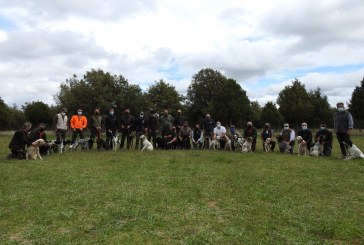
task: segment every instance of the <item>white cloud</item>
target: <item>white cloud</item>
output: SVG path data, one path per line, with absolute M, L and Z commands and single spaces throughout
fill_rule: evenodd
M 193 75 L 203 68 L 208 67 L 219 70 L 225 75 L 238 81 L 247 92 L 250 100 L 258 100 L 262 105 L 267 101 L 275 101 L 279 92 L 296 77 L 305 84 L 308 89 L 314 89 L 319 85 L 332 104 L 339 100 L 348 101 L 355 86 L 358 85 L 364 74 L 363 44 L 364 34 L 364 6 L 360 0 L 289 1 L 277 0 L 268 2 L 263 0 L 249 1 L 229 0 L 225 1 L 205 0 L 198 1 L 150 0 L 127 1 L 123 0 L 89 1 L 54 0 L 24 1 L 16 0 L 10 1 L 0 0 L 0 80 L 5 86 L 0 92 L 0 96 L 9 104 L 15 103 L 21 105 L 28 101 L 40 99 L 53 104 L 53 96 L 58 90 L 59 85 L 74 74 L 81 77 L 87 70 L 100 68 L 114 74 L 121 74 L 131 82 L 138 84 L 144 89 L 162 78 L 176 87 L 181 93 L 185 93 Z M 28 84 L 33 84 L 32 89 L 27 89 Z M 267 79 L 273 84 L 266 84 Z

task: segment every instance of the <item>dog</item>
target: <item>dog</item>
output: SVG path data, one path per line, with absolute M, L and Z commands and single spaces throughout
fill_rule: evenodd
M 239 149 L 241 149 L 243 145 L 245 140 L 244 139 L 244 138 L 237 136 L 239 135 L 234 135 L 234 142 L 233 142 L 235 150 L 236 152 Z
M 323 145 L 318 142 L 316 142 L 312 148 L 311 146 L 310 155 L 314 157 L 322 156 L 323 154 Z
M 305 142 L 301 136 L 297 136 L 297 138 L 296 138 L 298 142 L 298 155 L 301 156 L 308 156 L 309 154 L 306 142 Z
M 242 148 L 242 152 L 244 153 L 248 153 L 252 152 L 252 145 L 253 139 L 252 137 L 248 137 L 243 144 Z
M 103 141 L 103 137 L 102 139 L 101 137 L 97 139 L 96 142 L 97 146 L 97 150 L 99 151 L 103 149 L 107 151 L 110 150 L 110 146 L 104 139 Z
M 111 140 L 111 145 L 113 150 L 116 151 L 117 149 L 117 145 L 119 141 L 119 136 L 117 134 L 113 134 Z
M 89 148 L 90 143 L 90 139 L 78 139 L 80 140 L 76 140 L 73 145 L 70 145 L 70 149 L 75 150 L 79 147 L 77 146 L 81 146 L 81 149 L 84 150 L 88 150 Z
M 216 136 L 216 138 L 214 139 L 209 138 L 209 145 L 210 149 L 215 150 L 219 150 L 220 148 L 220 136 Z
M 292 148 L 289 144 L 284 141 L 282 135 L 278 135 L 277 138 L 277 140 L 279 147 L 281 153 L 290 153 L 290 151 Z
M 225 144 L 225 150 L 230 150 L 231 152 L 232 148 L 232 143 L 230 139 L 228 138 L 226 143 Z
M 39 151 L 39 148 L 41 144 L 46 144 L 46 143 L 43 139 L 39 139 L 35 141 L 27 148 L 26 155 L 26 160 L 30 159 L 35 160 L 38 158 L 41 160 L 42 160 L 42 158 Z
M 146 135 L 141 135 L 140 137 L 142 144 L 143 147 L 142 147 L 141 151 L 147 150 L 148 151 L 153 151 L 153 146 L 151 142 L 147 140 L 148 139 L 144 136 Z
M 264 142 L 264 151 L 267 152 L 271 152 L 271 141 L 272 139 L 271 138 L 267 138 Z
M 69 140 L 51 140 L 50 143 L 52 149 L 54 153 L 58 153 L 63 154 L 61 153 L 65 152 L 66 148 L 64 147 L 68 144 L 71 144 L 71 141 Z
M 344 142 L 344 145 L 346 149 L 347 155 L 346 153 L 346 158 L 343 160 L 349 160 L 359 158 L 364 158 L 364 154 L 361 151 L 356 145 L 352 144 L 351 148 L 347 143 Z

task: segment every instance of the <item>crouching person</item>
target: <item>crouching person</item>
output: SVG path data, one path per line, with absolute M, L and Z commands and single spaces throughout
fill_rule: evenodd
M 326 123 L 322 122 L 320 126 L 320 130 L 316 133 L 315 140 L 318 143 L 323 145 L 323 152 L 322 152 L 324 156 L 331 156 L 332 150 L 333 136 L 331 131 L 326 127 Z
M 175 129 L 174 125 L 171 130 L 166 132 L 163 138 L 164 140 L 164 145 L 165 149 L 169 150 L 170 149 L 176 149 L 177 143 L 176 127 Z
M 8 160 L 13 159 L 25 159 L 25 148 L 27 144 L 30 144 L 29 137 L 29 131 L 31 130 L 32 124 L 29 122 L 25 122 L 22 128 L 16 131 L 13 136 L 9 144 L 9 148 L 11 152 L 7 157 Z
M 47 140 L 46 131 L 45 133 L 46 126 L 44 123 L 40 123 L 38 127 L 32 131 L 30 133 L 29 138 L 29 142 L 33 142 L 39 139 L 43 139 L 45 142 L 49 142 Z M 41 155 L 45 155 L 49 154 L 49 149 L 50 151 L 51 145 L 49 144 L 41 144 L 39 147 L 39 151 Z
M 181 149 L 191 149 L 191 139 L 192 131 L 190 127 L 188 127 L 188 123 L 189 122 L 185 121 L 180 129 L 179 134 L 179 141 L 181 145 Z
M 196 149 L 202 149 L 203 145 L 203 134 L 200 128 L 199 124 L 196 124 L 196 125 L 193 131 L 192 132 L 192 138 L 193 148 Z

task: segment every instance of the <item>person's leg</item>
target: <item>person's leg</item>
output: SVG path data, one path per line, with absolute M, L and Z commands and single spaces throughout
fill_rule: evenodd
M 135 142 L 136 140 L 135 145 L 135 149 L 138 150 L 139 146 L 140 137 L 143 133 L 143 131 L 140 131 L 136 132 L 136 137 Z M 142 147 L 142 142 L 141 144 L 141 149 Z
M 73 131 L 71 140 L 71 144 L 74 144 L 76 140 L 78 133 L 77 131 Z
M 91 127 L 90 132 L 90 141 L 89 148 L 92 149 L 93 147 L 94 142 L 95 142 L 94 140 L 96 136 L 97 131 L 96 130 L 94 127 Z
M 339 143 L 341 152 L 342 155 L 340 156 L 345 157 L 347 153 L 346 152 L 346 148 L 343 142 L 345 142 L 345 134 L 341 133 L 337 133 L 337 139 Z
M 272 150 L 273 152 L 276 145 L 276 142 L 272 140 L 270 143 L 271 148 L 271 152 Z
M 120 149 L 123 149 L 124 148 L 124 144 L 126 136 L 127 136 L 127 130 L 123 129 L 121 133 L 122 133 L 120 145 Z
M 328 144 L 325 144 L 323 148 L 323 155 L 326 156 L 331 156 L 332 150 L 332 146 Z
M 256 148 L 256 140 L 253 140 L 252 143 L 252 152 L 255 152 Z
M 84 139 L 84 130 L 78 130 L 79 135 L 80 139 Z

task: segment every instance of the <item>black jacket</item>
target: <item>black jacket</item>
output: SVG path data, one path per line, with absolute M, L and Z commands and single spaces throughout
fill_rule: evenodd
M 22 129 L 20 129 L 15 132 L 12 138 L 10 143 L 9 144 L 9 148 L 12 150 L 25 150 L 25 146 L 28 144 L 30 144 L 30 142 L 28 138 L 28 133 L 26 132 Z

